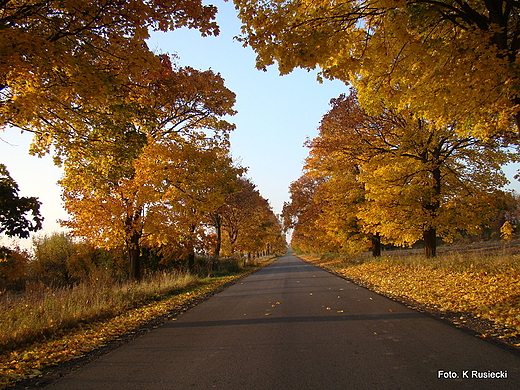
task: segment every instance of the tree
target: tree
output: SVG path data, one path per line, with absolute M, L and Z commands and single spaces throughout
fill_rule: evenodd
M 0 247 L 0 287 L 3 291 L 7 290 L 16 291 L 22 291 L 24 290 L 27 278 L 27 272 L 31 263 L 32 257 L 28 250 L 23 250 L 19 248 L 12 248 Z
M 135 169 L 134 174 L 129 177 L 121 177 L 117 183 L 108 181 L 105 177 L 84 178 L 79 184 L 77 178 L 81 173 L 81 166 L 72 171 L 67 165 L 62 185 L 66 188 L 63 195 L 66 209 L 73 218 L 64 224 L 73 230 L 75 235 L 84 237 L 95 244 L 107 248 L 125 246 L 128 254 L 131 277 L 139 279 L 140 273 L 140 258 L 142 244 L 162 249 L 166 251 L 181 247 L 188 259 L 189 267 L 193 268 L 193 257 L 199 236 L 204 233 L 204 225 L 208 223 L 209 214 L 220 206 L 232 185 L 237 170 L 231 166 L 231 161 L 226 151 L 215 146 L 204 146 L 205 140 L 198 143 L 157 141 L 148 143 L 138 158 L 133 161 Z
M 423 0 L 318 2 L 287 0 L 260 2 L 253 0 L 235 0 L 243 26 L 244 35 L 241 40 L 257 52 L 257 66 L 262 69 L 276 61 L 282 75 L 297 67 L 308 69 L 320 68 L 322 77 L 339 79 L 351 84 L 359 91 L 360 100 L 366 109 L 381 110 L 380 101 L 400 109 L 411 107 L 421 119 L 434 123 L 439 127 L 448 126 L 455 121 L 459 124 L 457 131 L 483 137 L 498 131 L 508 132 L 514 122 L 520 127 L 519 101 L 518 53 L 520 42 L 520 29 L 519 4 L 515 1 L 502 0 L 440 1 Z
M 387 242 L 399 245 L 410 245 L 422 238 L 426 257 L 435 256 L 437 235 L 451 241 L 461 230 L 475 232 L 494 210 L 490 203 L 490 194 L 505 184 L 506 180 L 500 167 L 512 158 L 511 152 L 505 149 L 498 138 L 484 141 L 471 136 L 461 137 L 456 129 L 457 123 L 439 129 L 435 124 L 416 118 L 410 111 L 397 114 L 386 107 L 379 115 L 370 115 L 359 106 L 355 93 L 332 100 L 332 109 L 324 116 L 320 128 L 320 136 L 309 144 L 312 148 L 309 166 L 330 178 L 329 183 L 342 179 L 350 181 L 351 190 L 363 201 L 346 203 L 354 206 L 362 231 L 378 235 Z M 325 213 L 324 218 L 333 217 Z M 333 192 L 334 186 L 327 190 Z
M 71 1 L 43 0 L 36 2 L 21 2 L 5 1 L 1 3 L 0 30 L 0 61 L 2 65 L 0 72 L 0 128 L 12 126 L 36 133 L 35 152 L 47 153 L 51 145 L 66 147 L 71 140 L 87 140 L 90 127 L 84 124 L 94 114 L 114 115 L 120 112 L 120 104 L 135 94 L 135 89 L 139 86 L 144 70 L 148 72 L 162 67 L 159 58 L 148 49 L 146 42 L 150 30 L 166 31 L 185 26 L 199 29 L 202 35 L 218 34 L 218 26 L 212 21 L 217 9 L 213 6 L 203 6 L 199 0 L 182 0 L 178 1 L 160 0 L 141 1 L 135 0 L 77 0 Z
M 282 236 L 281 227 L 267 200 L 263 198 L 250 180 L 239 176 L 237 182 L 238 190 L 228 196 L 225 203 L 216 211 L 220 218 L 222 230 L 225 232 L 225 252 L 231 255 L 238 253 L 246 253 L 249 255 L 256 252 L 272 252 L 281 250 L 285 245 L 280 243 L 285 241 Z
M 500 229 L 502 239 L 506 242 L 510 242 L 514 237 L 514 228 L 510 222 L 506 220 Z
M 322 205 L 321 210 L 316 223 L 325 228 L 329 237 L 341 251 L 357 252 L 371 245 L 373 256 L 379 256 L 381 252 L 380 234 L 376 230 L 371 233 L 364 232 L 363 224 L 358 215 L 366 200 L 365 184 L 359 178 L 363 165 L 386 147 L 384 139 L 390 135 L 395 123 L 390 116 L 368 116 L 358 103 L 356 94 L 352 93 L 348 96 L 344 95 L 331 100 L 332 109 L 323 118 L 319 127 L 320 135 L 306 144 L 311 149 L 305 165 L 309 175 L 323 178 L 321 183 L 315 194 L 314 201 Z
M 7 170 L 5 165 L 0 164 L 0 232 L 12 237 L 16 237 L 25 238 L 29 237 L 30 232 L 34 232 L 40 230 L 42 226 L 43 219 L 40 215 L 39 209 L 41 204 L 36 197 L 20 197 L 18 194 L 19 189 L 18 185 L 12 178 Z M 32 217 L 27 216 L 30 213 Z
M 244 170 L 239 167 L 235 167 L 226 146 L 202 138 L 197 141 L 169 143 L 159 142 L 152 148 L 147 148 L 139 160 L 136 179 L 140 187 L 146 187 L 148 192 L 143 191 L 142 197 L 150 202 L 147 218 L 153 222 L 154 226 L 150 223 L 148 225 L 146 242 L 151 245 L 162 247 L 167 251 L 177 247 L 187 257 L 189 269 L 193 269 L 196 251 L 203 251 L 208 235 L 208 227 L 213 225 L 213 216 L 225 202 L 226 197 L 234 191 L 236 179 Z
M 320 177 L 313 177 L 305 172 L 301 177 L 290 185 L 290 202 L 284 203 L 282 213 L 284 229 L 287 231 L 292 229 L 292 234 L 291 245 L 293 249 L 304 252 L 325 252 L 337 250 L 336 242 L 331 241 L 327 236 L 327 232 L 323 225 L 318 222 L 320 216 L 323 212 L 323 205 L 319 203 L 316 194 L 320 185 L 325 181 Z
M 147 83 L 129 103 L 123 105 L 117 115 L 96 115 L 87 123 L 88 138 L 72 142 L 60 151 L 64 159 L 65 174 L 63 179 L 65 207 L 74 218 L 66 224 L 78 234 L 107 247 L 125 244 L 129 255 L 130 275 L 135 278 L 139 277 L 140 245 L 144 238 L 161 241 L 159 230 L 150 226 L 161 214 L 165 218 L 180 219 L 196 197 L 189 189 L 201 190 L 202 180 L 217 179 L 216 169 L 222 168 L 222 175 L 230 173 L 228 151 L 228 134 L 235 126 L 220 118 L 226 115 L 233 115 L 234 94 L 225 87 L 222 78 L 210 71 L 202 72 L 189 68 L 174 69 L 168 57 L 161 57 L 162 68 L 160 72 L 147 75 Z M 180 203 L 185 206 L 182 213 L 172 205 Z M 181 197 L 179 193 L 193 196 L 191 200 Z M 191 232 L 188 236 L 196 233 L 190 224 Z M 213 195 L 220 196 L 221 189 Z

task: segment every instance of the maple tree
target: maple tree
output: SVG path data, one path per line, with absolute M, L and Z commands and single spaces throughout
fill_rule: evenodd
M 397 113 L 387 108 L 377 115 L 368 114 L 358 103 L 356 93 L 332 100 L 332 109 L 324 117 L 321 123 L 319 137 L 309 143 L 311 154 L 307 162 L 307 168 L 326 179 L 327 186 L 320 186 L 329 198 L 336 196 L 342 201 L 328 205 L 348 216 L 340 217 L 333 212 L 320 214 L 321 226 L 328 226 L 322 220 L 330 218 L 329 227 L 337 230 L 338 221 L 349 222 L 355 227 L 345 230 L 352 235 L 358 231 L 379 235 L 385 242 L 401 245 L 410 245 L 422 238 L 427 258 L 435 255 L 437 235 L 451 241 L 461 231 L 475 233 L 494 210 L 492 206 L 495 190 L 507 182 L 500 167 L 514 157 L 511 151 L 505 149 L 500 138 L 483 140 L 470 136 L 462 137 L 457 131 L 455 122 L 452 126 L 438 128 L 432 123 L 418 119 L 411 113 Z M 345 188 L 344 180 L 351 186 Z
M 149 218 L 153 220 L 155 231 L 148 227 L 147 243 L 159 247 L 164 251 L 176 251 L 188 258 L 188 269 L 193 269 L 196 252 L 204 252 L 209 235 L 208 228 L 213 225 L 212 216 L 225 202 L 227 196 L 236 190 L 235 182 L 238 175 L 244 172 L 243 168 L 235 166 L 230 156 L 227 145 L 219 145 L 216 141 L 201 140 L 179 143 L 158 144 L 144 152 L 138 167 L 139 176 L 145 179 L 140 186 L 145 186 L 151 190 L 149 194 L 143 194 L 144 199 L 148 199 L 155 204 L 149 208 Z M 150 177 L 154 178 L 151 185 Z M 161 175 L 156 173 L 162 171 Z
M 323 178 L 310 176 L 309 174 L 304 174 L 291 184 L 289 189 L 290 195 L 290 202 L 285 202 L 282 210 L 283 226 L 286 231 L 292 230 L 291 247 L 297 251 L 308 252 L 325 252 L 337 250 L 337 246 L 331 246 L 332 240 L 327 237 L 327 233 L 324 227 L 318 222 L 320 214 L 322 213 L 322 206 L 316 196 L 319 186 L 324 182 Z
M 514 236 L 514 228 L 510 221 L 506 221 L 500 228 L 501 236 L 502 237 L 504 241 L 508 242 L 512 240 Z
M 216 212 L 213 218 L 218 220 L 220 229 L 225 233 L 221 235 L 223 250 L 226 254 L 233 255 L 240 253 L 245 253 L 249 256 L 256 252 L 267 252 L 272 253 L 285 250 L 285 240 L 282 234 L 281 227 L 267 200 L 263 198 L 250 180 L 240 176 L 237 180 L 237 190 L 226 198 L 225 202 Z
M 146 1 L 130 0 L 44 0 L 40 1 L 5 1 L 0 4 L 0 64 L 0 127 L 17 127 L 37 134 L 35 152 L 46 153 L 52 144 L 66 148 L 70 140 L 88 140 L 89 126 L 85 126 L 85 120 L 95 114 L 118 115 L 121 103 L 131 99 L 135 88 L 139 85 L 144 70 L 150 72 L 162 66 L 158 56 L 154 55 L 147 46 L 146 41 L 151 30 L 169 31 L 184 26 L 198 29 L 202 35 L 218 35 L 218 27 L 213 20 L 216 12 L 215 6 L 206 6 L 197 0 L 150 0 Z
M 85 175 L 82 166 L 65 166 L 65 175 L 61 182 L 65 189 L 63 196 L 66 209 L 72 217 L 65 225 L 73 230 L 75 235 L 81 236 L 102 247 L 111 248 L 125 245 L 128 253 L 131 277 L 140 278 L 140 257 L 142 245 L 153 246 L 167 250 L 180 247 L 190 262 L 189 266 L 193 267 L 193 256 L 199 237 L 204 234 L 204 229 L 209 213 L 220 206 L 230 189 L 229 181 L 240 171 L 232 167 L 230 158 L 227 154 L 227 150 L 204 140 L 198 142 L 172 141 L 163 141 L 157 142 L 149 142 L 139 156 L 133 161 L 134 171 L 130 176 L 121 176 L 117 182 L 109 180 L 105 177 Z M 78 181 L 78 176 L 83 174 L 82 181 Z
M 42 227 L 43 218 L 41 217 L 39 209 L 41 204 L 36 197 L 20 197 L 18 194 L 19 189 L 18 185 L 9 174 L 5 165 L 0 164 L 0 233 L 4 233 L 8 236 L 13 237 L 27 238 L 31 232 L 39 231 Z
M 519 103 L 518 53 L 520 40 L 519 2 L 504 0 L 435 1 L 427 0 L 338 1 L 276 0 L 261 2 L 254 0 L 235 0 L 243 26 L 243 43 L 253 48 L 257 54 L 257 66 L 262 69 L 276 61 L 282 75 L 297 67 L 311 69 L 320 68 L 322 77 L 339 79 L 351 84 L 359 91 L 360 100 L 366 109 L 379 110 L 381 100 L 395 108 L 413 107 L 415 114 L 422 119 L 436 123 L 437 127 L 447 126 L 455 121 L 459 124 L 458 131 L 485 137 L 498 131 L 509 131 L 514 122 L 520 128 Z
M 174 68 L 168 58 L 163 55 L 161 72 L 146 74 L 148 82 L 130 102 L 121 106 L 117 115 L 101 114 L 94 115 L 85 122 L 86 138 L 69 142 L 67 147 L 57 148 L 57 153 L 63 160 L 65 171 L 63 180 L 65 208 L 74 217 L 66 223 L 75 233 L 107 247 L 126 244 L 132 277 L 139 278 L 140 245 L 144 239 L 160 244 L 165 242 L 166 236 L 150 225 L 161 219 L 190 219 L 186 210 L 193 207 L 196 211 L 191 212 L 192 221 L 184 224 L 191 231 L 184 236 L 190 253 L 194 247 L 190 243 L 198 225 L 195 215 L 214 204 L 208 199 L 220 196 L 220 190 L 211 185 L 212 181 L 220 184 L 224 175 L 235 172 L 227 155 L 229 145 L 228 134 L 235 126 L 221 118 L 233 114 L 234 94 L 225 87 L 222 77 L 210 71 L 201 72 L 190 68 Z M 172 230 L 174 223 L 163 221 L 163 230 Z M 178 239 L 180 233 L 174 234 L 170 231 L 172 239 Z M 205 195 L 196 195 L 196 191 L 206 191 Z M 182 214 L 178 208 L 179 204 L 184 205 Z M 204 199 L 195 202 L 197 196 Z

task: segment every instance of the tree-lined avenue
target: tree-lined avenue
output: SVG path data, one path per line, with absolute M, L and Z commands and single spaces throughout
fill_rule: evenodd
M 267 267 L 251 275 L 172 321 L 146 334 L 55 382 L 46 389 L 210 389 L 436 389 L 440 388 L 475 389 L 511 389 L 520 383 L 520 357 L 515 354 L 406 307 L 304 262 L 293 255 L 286 255 Z M 507 379 L 470 379 L 473 373 L 506 372 Z M 459 379 L 443 377 L 458 375 Z

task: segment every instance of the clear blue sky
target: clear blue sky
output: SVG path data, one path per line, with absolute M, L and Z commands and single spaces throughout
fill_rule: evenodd
M 201 70 L 211 69 L 215 72 L 220 73 L 226 82 L 226 86 L 237 95 L 236 109 L 238 113 L 230 120 L 236 124 L 237 128 L 231 135 L 232 155 L 249 169 L 248 175 L 256 185 L 262 195 L 269 200 L 275 212 L 280 213 L 284 201 L 288 199 L 287 189 L 290 183 L 299 177 L 308 150 L 302 146 L 307 137 L 315 137 L 321 117 L 328 111 L 330 99 L 348 91 L 347 87 L 340 81 L 317 83 L 316 73 L 300 70 L 286 76 L 280 76 L 275 66 L 267 72 L 260 71 L 255 68 L 255 53 L 249 48 L 245 48 L 233 38 L 240 34 L 240 24 L 232 2 L 212 1 L 218 8 L 217 22 L 221 29 L 220 36 L 202 38 L 196 30 L 183 29 L 168 33 L 154 34 L 148 44 L 152 50 L 176 53 L 179 57 L 178 64 L 188 65 Z
M 288 190 L 289 184 L 300 176 L 303 162 L 309 151 L 302 146 L 306 139 L 316 136 L 320 118 L 329 110 L 329 100 L 349 90 L 343 83 L 326 81 L 322 84 L 316 82 L 316 73 L 299 70 L 285 76 L 279 76 L 275 66 L 267 72 L 258 71 L 255 67 L 255 55 L 251 49 L 244 47 L 233 38 L 240 34 L 240 24 L 232 3 L 218 0 L 207 2 L 218 6 L 217 21 L 221 29 L 220 36 L 202 38 L 196 30 L 183 29 L 168 33 L 154 34 L 149 42 L 150 48 L 161 53 L 174 53 L 179 56 L 178 65 L 188 65 L 201 70 L 211 69 L 221 74 L 230 90 L 237 94 L 237 102 L 235 108 L 239 113 L 230 119 L 238 126 L 231 136 L 233 157 L 249 169 L 248 175 L 256 185 L 262 195 L 267 198 L 276 213 L 280 212 L 284 202 L 289 199 Z M 20 187 L 21 194 L 25 196 L 37 196 L 42 203 L 41 214 L 45 217 L 44 229 L 46 233 L 61 229 L 56 220 L 68 218 L 61 206 L 60 189 L 56 184 L 62 172 L 53 165 L 50 156 L 41 159 L 27 154 L 31 135 L 14 130 L 0 133 L 0 163 L 4 163 Z M 515 170 L 509 170 L 510 178 Z

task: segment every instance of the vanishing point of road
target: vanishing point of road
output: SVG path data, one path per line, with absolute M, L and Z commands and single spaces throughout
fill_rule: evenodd
M 341 390 L 375 389 L 520 389 L 520 356 L 365 289 L 307 263 L 292 255 L 286 255 L 270 265 L 247 277 L 177 318 L 44 387 L 49 390 L 68 389 L 88 390 L 203 389 L 295 389 Z M 496 378 L 471 378 L 474 376 L 491 376 Z

